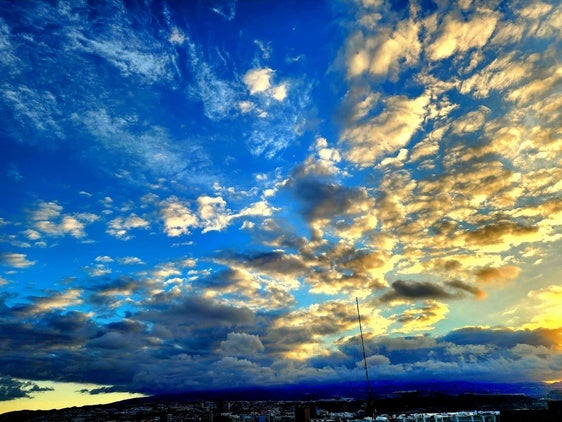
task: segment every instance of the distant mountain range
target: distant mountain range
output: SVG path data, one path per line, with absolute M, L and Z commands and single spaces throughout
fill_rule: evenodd
M 158 394 L 157 397 L 179 397 L 192 400 L 214 400 L 218 399 L 231 400 L 297 400 L 320 399 L 339 397 L 344 397 L 362 400 L 367 399 L 367 384 L 363 382 L 334 383 L 330 384 L 303 384 L 269 387 L 256 387 L 229 389 L 229 388 L 202 391 L 178 392 L 173 392 Z M 404 382 L 388 380 L 370 383 L 371 394 L 373 398 L 379 397 L 383 398 L 395 395 L 395 393 L 416 391 L 425 394 L 436 394 L 440 393 L 452 395 L 469 394 L 525 395 L 535 398 L 544 398 L 553 390 L 562 390 L 562 383 L 551 384 L 539 383 L 483 383 L 463 381 L 436 381 Z
M 371 396 L 374 406 L 381 411 L 389 412 L 421 409 L 435 411 L 477 409 L 496 409 L 537 408 L 546 407 L 545 399 L 562 400 L 562 383 L 551 384 L 533 383 L 501 384 L 466 382 L 406 382 L 385 381 L 370 384 Z M 136 406 L 171 403 L 213 401 L 221 402 L 232 401 L 312 401 L 326 403 L 331 402 L 330 406 L 337 406 L 349 401 L 363 402 L 368 399 L 366 382 L 349 382 L 333 384 L 306 384 L 272 387 L 258 387 L 243 389 L 224 389 L 203 391 L 173 392 L 126 400 L 104 405 L 89 405 L 82 408 L 91 410 L 97 408 L 128 408 Z M 51 411 L 23 411 L 11 412 L 0 415 L 0 421 L 24 421 L 47 416 L 56 417 L 56 413 L 63 410 Z

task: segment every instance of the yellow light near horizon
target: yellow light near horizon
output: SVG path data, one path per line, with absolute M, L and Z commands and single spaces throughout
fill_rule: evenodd
M 522 328 L 531 329 L 535 329 L 539 328 L 553 330 L 552 335 L 553 343 L 557 344 L 558 348 L 562 348 L 562 335 L 559 333 L 562 328 L 562 308 L 559 303 L 562 303 L 562 286 L 555 285 L 551 285 L 539 290 L 529 292 L 528 297 L 531 308 L 534 314 L 528 323 L 523 325 Z
M 105 386 L 93 384 L 85 384 L 27 380 L 18 380 L 24 382 L 31 382 L 43 388 L 53 388 L 53 391 L 31 392 L 31 398 L 24 397 L 6 401 L 0 401 L 0 414 L 13 411 L 24 410 L 46 410 L 59 409 L 76 406 L 78 407 L 87 405 L 100 404 L 105 404 L 127 399 L 145 396 L 137 393 L 112 393 L 91 395 L 79 391 L 85 389 L 90 390 Z

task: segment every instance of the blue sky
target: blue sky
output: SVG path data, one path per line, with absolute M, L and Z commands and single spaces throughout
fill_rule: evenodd
M 102 2 L 58 1 L 0 2 L 0 334 L 0 410 L 48 407 L 170 391 L 211 388 L 284 385 L 362 380 L 355 300 L 360 298 L 368 359 L 374 379 L 560 382 L 562 367 L 562 289 L 559 281 L 562 213 L 561 66 L 562 10 L 556 2 L 495 1 L 405 2 L 359 1 L 296 1 Z

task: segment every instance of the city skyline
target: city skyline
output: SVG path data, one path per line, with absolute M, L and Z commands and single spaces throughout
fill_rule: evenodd
M 562 287 L 560 283 L 562 181 L 562 8 L 557 2 L 501 1 L 418 2 L 352 1 L 50 1 L 16 2 L 0 0 L 0 195 L 0 411 L 107 402 L 129 397 L 179 391 L 360 381 L 364 373 L 355 299 L 359 300 L 367 361 L 373 381 L 468 381 L 480 383 L 562 383 Z

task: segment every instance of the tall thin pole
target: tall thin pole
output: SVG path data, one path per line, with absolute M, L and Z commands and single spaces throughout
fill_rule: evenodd
M 364 364 L 365 373 L 367 386 L 368 399 L 368 403 L 372 402 L 371 401 L 371 392 L 369 379 L 368 368 L 366 358 L 364 340 L 361 321 L 358 298 L 356 297 L 357 312 L 360 331 L 361 342 L 362 348 L 362 352 Z

